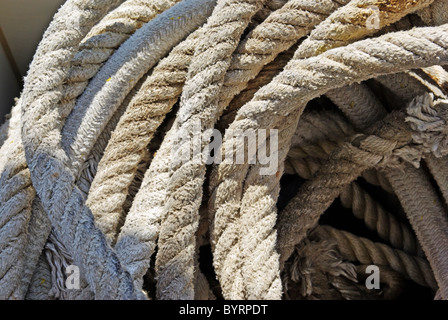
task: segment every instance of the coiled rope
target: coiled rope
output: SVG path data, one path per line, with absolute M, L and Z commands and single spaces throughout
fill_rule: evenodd
M 192 299 L 276 299 L 296 297 L 326 299 L 361 299 L 397 297 L 403 281 L 411 280 L 437 291 L 436 299 L 448 296 L 446 253 L 446 186 L 446 91 L 448 50 L 446 0 L 399 1 L 355 0 L 309 2 L 302 0 L 218 0 L 135 0 L 68 0 L 55 16 L 36 51 L 20 98 L 0 130 L 0 297 L 4 299 Z M 225 154 L 238 144 L 234 131 L 266 132 L 266 143 L 257 142 L 256 155 L 265 152 L 279 162 L 273 173 L 264 176 L 266 165 L 249 163 L 205 163 L 210 138 L 217 146 L 215 153 Z M 315 229 L 323 240 L 315 244 L 313 229 L 321 215 L 337 197 L 386 242 L 381 245 L 327 226 Z M 407 228 L 354 180 L 360 177 L 390 193 L 387 199 L 399 200 L 413 229 Z M 343 259 L 362 264 L 379 264 L 386 276 L 384 283 L 392 288 L 381 293 L 367 292 L 355 279 L 364 271 Z M 289 187 L 284 171 L 306 179 L 277 216 L 277 206 L 283 206 Z M 80 290 L 68 290 L 65 285 L 65 271 L 70 263 L 80 267 Z M 201 151 L 185 162 L 172 154 L 191 150 L 187 137 L 199 140 Z M 217 279 L 203 265 L 210 248 Z M 378 14 L 379 30 L 368 26 L 373 14 Z M 199 120 L 201 136 L 191 130 Z M 430 170 L 416 169 L 423 160 Z M 422 248 L 429 262 L 413 254 L 420 254 Z M 218 132 L 225 133 L 220 147 Z M 411 185 L 421 185 L 420 195 Z

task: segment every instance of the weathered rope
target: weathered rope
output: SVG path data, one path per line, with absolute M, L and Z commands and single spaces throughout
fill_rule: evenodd
M 447 23 L 448 19 L 448 3 L 444 0 L 436 0 L 428 7 L 417 11 L 418 14 L 422 19 L 426 25 L 441 25 Z
M 351 290 L 346 287 L 342 291 L 340 286 L 334 286 L 335 279 L 344 278 L 353 285 L 357 283 L 356 266 L 350 262 L 344 261 L 336 245 L 336 241 L 326 239 L 322 241 L 313 239 L 305 239 L 302 243 L 296 246 L 292 261 L 288 263 L 282 276 L 286 297 L 288 298 L 293 288 L 298 286 L 299 293 L 302 298 L 313 299 L 322 299 L 326 300 L 330 299 L 355 298 L 359 299 L 359 290 Z
M 437 183 L 438 186 L 443 196 L 445 203 L 448 204 L 448 176 L 447 178 L 448 170 L 448 165 L 446 157 L 438 158 L 430 154 L 425 157 L 425 162 Z
M 50 267 L 44 253 L 42 253 L 39 257 L 33 274 L 25 297 L 26 300 L 53 300 L 54 298 L 50 295 L 50 291 L 52 287 L 52 283 L 51 272 Z
M 98 136 L 113 114 L 139 79 L 163 57 L 171 48 L 204 22 L 214 6 L 214 0 L 189 0 L 180 2 L 157 16 L 134 33 L 107 61 L 91 81 L 86 89 L 78 99 L 72 113 L 68 117 L 62 132 L 63 147 L 71 161 L 70 165 L 75 175 L 86 158 Z
M 311 99 L 331 89 L 332 84 L 335 88 L 356 81 L 360 81 L 378 74 L 400 70 L 397 64 L 384 63 L 390 59 L 390 54 L 381 54 L 381 49 L 399 51 L 401 46 L 407 47 L 401 56 L 405 68 L 412 68 L 408 63 L 416 67 L 420 65 L 424 61 L 416 62 L 415 57 L 423 57 L 426 49 L 410 58 L 409 51 L 417 53 L 419 40 L 430 28 L 424 28 L 390 34 L 374 39 L 363 40 L 348 46 L 331 50 L 321 54 L 319 57 L 302 60 L 292 59 L 285 68 L 271 83 L 259 90 L 252 100 L 240 109 L 236 119 L 230 127 L 232 129 L 272 128 L 275 122 L 279 117 L 288 115 L 294 109 L 303 108 L 305 103 Z M 214 206 L 210 209 L 213 214 L 220 219 L 219 226 L 225 226 L 231 223 L 236 216 L 235 209 L 239 207 L 238 200 L 242 191 L 239 186 L 244 178 L 248 169 L 247 165 L 240 165 L 220 164 L 218 172 L 219 178 L 211 184 L 211 190 L 215 189 Z M 216 228 L 217 222 L 215 221 L 215 232 L 213 241 L 217 243 L 225 230 Z M 234 141 L 225 137 L 223 145 L 224 151 L 234 144 Z M 363 68 L 359 70 L 354 62 L 360 58 L 363 62 Z M 437 44 L 434 49 L 438 48 L 441 43 L 442 33 L 437 36 Z M 368 53 L 375 48 L 375 58 L 370 57 Z M 430 45 L 431 41 L 423 40 L 426 45 Z M 293 234 L 294 230 L 289 230 L 285 232 Z M 443 59 L 443 51 L 438 56 Z M 407 56 L 411 59 L 405 62 Z M 351 66 L 349 70 L 345 65 Z M 398 36 L 401 40 L 397 43 Z M 276 115 L 273 115 L 275 109 Z M 437 63 L 441 60 L 437 59 Z
M 29 70 L 22 95 L 0 130 L 0 297 L 7 299 L 205 299 L 389 299 L 399 296 L 409 279 L 438 290 L 435 299 L 448 297 L 446 247 L 448 243 L 446 205 L 444 160 L 448 154 L 447 121 L 448 35 L 447 0 L 392 1 L 366 0 L 325 0 L 317 2 L 302 0 L 219 0 L 216 8 L 213 0 L 68 0 L 55 16 L 39 46 Z M 391 246 L 368 243 L 351 234 L 352 247 L 329 232 L 312 233 L 320 216 L 337 197 Z M 211 164 L 210 145 L 218 158 L 235 149 L 260 156 L 259 163 L 249 161 Z M 363 285 L 365 265 L 382 261 L 382 290 L 369 290 Z M 414 233 L 391 214 L 371 194 L 369 183 L 387 190 L 379 196 L 409 218 Z M 80 290 L 67 290 L 65 270 L 70 263 L 80 268 Z M 253 151 L 235 132 L 254 133 L 258 138 Z M 347 251 L 357 248 L 352 256 L 334 246 L 339 240 Z M 428 260 L 415 257 L 404 250 L 420 255 L 422 248 Z M 269 174 L 262 159 L 270 153 Z M 393 221 L 398 231 L 392 233 L 388 222 Z M 367 24 L 379 21 L 380 30 Z M 414 264 L 404 270 L 403 260 Z M 215 7 L 205 27 L 200 27 Z M 418 258 L 427 274 L 422 276 Z M 185 20 L 189 28 L 180 28 Z
M 301 116 L 300 124 L 293 138 L 292 146 L 288 154 L 288 160 L 294 172 L 306 179 L 311 179 L 314 174 L 322 164 L 323 159 L 327 159 L 329 155 L 336 147 L 340 146 L 347 137 L 354 132 L 338 114 L 333 112 L 313 112 L 306 112 Z M 381 204 L 373 199 L 368 192 L 363 189 L 359 184 L 353 182 L 344 188 L 340 196 L 341 203 L 344 207 L 352 209 L 355 217 L 364 220 L 368 228 L 377 232 L 380 237 L 389 242 L 396 248 L 412 254 L 420 253 L 421 249 L 412 231 L 406 225 L 402 223 L 393 215 L 385 210 Z M 311 157 L 315 157 L 316 160 L 311 159 L 307 161 Z
M 319 226 L 315 232 L 325 238 L 329 237 L 337 241 L 337 246 L 341 254 L 347 259 L 354 262 L 358 261 L 362 264 L 370 264 L 390 266 L 394 270 L 399 272 L 407 278 L 412 280 L 419 284 L 436 290 L 437 286 L 431 269 L 427 261 L 419 257 L 408 254 L 400 250 L 393 249 L 388 246 L 381 243 L 376 243 L 366 238 L 356 236 L 348 232 L 339 230 L 328 226 Z
M 369 184 L 381 187 L 384 191 L 386 191 L 391 194 L 394 194 L 394 191 L 389 182 L 385 176 L 381 171 L 374 169 L 368 169 L 362 173 L 362 176 Z
M 448 272 L 446 246 L 448 242 L 448 217 L 440 200 L 434 190 L 429 180 L 422 171 L 408 166 L 404 172 L 388 170 L 386 173 L 404 208 L 407 216 L 418 238 L 431 266 L 440 289 L 441 297 L 448 298 Z M 415 190 L 409 189 L 409 184 L 420 186 Z
M 437 151 L 439 147 L 443 150 L 443 145 L 437 146 L 439 139 L 443 139 L 443 133 L 438 138 L 436 133 L 432 138 L 428 138 L 428 144 L 424 145 L 419 139 L 417 131 L 413 133 L 410 128 L 404 123 L 405 118 L 409 121 L 404 112 L 400 111 L 389 115 L 382 121 L 375 124 L 369 131 L 375 135 L 368 136 L 356 135 L 334 153 L 326 163 L 313 178 L 302 186 L 300 192 L 288 205 L 280 216 L 278 225 L 279 235 L 279 248 L 282 254 L 282 261 L 286 260 L 291 252 L 291 245 L 300 241 L 305 236 L 306 230 L 315 225 L 319 216 L 332 202 L 344 186 L 356 179 L 362 171 L 378 165 L 397 166 L 397 156 L 418 166 L 423 150 L 427 152 Z M 411 112 L 416 122 L 428 121 L 427 125 L 440 125 L 445 121 L 434 114 L 435 110 L 427 106 L 432 104 L 430 95 L 426 95 L 421 98 L 415 99 L 411 105 L 418 110 Z M 414 143 L 420 143 L 420 152 Z M 426 117 L 427 113 L 435 115 L 431 118 Z M 442 108 L 440 116 L 444 117 L 444 112 Z M 300 218 L 300 228 L 296 223 Z
M 0 292 L 0 299 L 22 299 L 24 296 L 24 292 L 19 292 L 27 258 L 23 253 L 28 245 L 27 231 L 30 221 L 32 213 L 32 201 L 35 194 L 35 190 L 31 184 L 30 173 L 27 167 L 20 134 L 20 126 L 21 110 L 18 104 L 12 110 L 8 132 L 8 137 L 1 148 L 0 165 L 0 170 L 1 174 L 0 179 L 0 285 L 2 289 Z
M 64 84 L 63 94 L 61 98 L 61 109 L 65 110 L 64 118 L 70 113 L 74 106 L 77 98 L 81 95 L 87 86 L 90 79 L 94 77 L 101 67 L 109 58 L 121 44 L 125 42 L 134 32 L 147 22 L 176 3 L 176 0 L 159 0 L 153 1 L 127 0 L 115 9 L 110 12 L 96 25 L 92 28 L 79 45 L 78 51 L 72 59 L 70 71 Z M 65 141 L 62 142 L 65 149 Z
M 383 118 L 386 114 L 386 110 L 379 100 L 365 84 L 354 84 L 327 92 L 326 94 L 343 112 L 355 127 L 357 129 L 362 131 L 368 127 L 373 123 Z
M 366 225 L 369 229 L 377 231 L 379 236 L 390 243 L 394 248 L 402 250 L 410 254 L 418 255 L 421 249 L 413 232 L 408 226 L 401 222 L 393 215 L 385 210 L 383 206 L 378 202 L 374 200 L 371 196 L 356 183 L 353 182 L 344 189 L 340 196 L 342 205 L 346 208 L 351 208 L 356 217 L 365 221 Z
M 321 1 L 318 7 L 314 5 L 310 8 L 309 3 L 299 0 L 290 0 L 281 8 L 273 13 L 261 24 L 254 29 L 237 47 L 236 52 L 232 57 L 232 63 L 226 74 L 223 86 L 221 89 L 219 105 L 221 111 L 228 105 L 232 99 L 247 86 L 248 81 L 254 78 L 260 71 L 263 66 L 272 61 L 281 52 L 286 50 L 296 43 L 299 39 L 307 35 L 314 27 L 320 23 L 334 11 L 342 5 L 348 3 L 348 0 L 338 1 L 329 0 Z M 274 31 L 279 29 L 279 33 Z
M 109 203 L 112 208 L 101 206 L 97 209 L 93 209 L 98 222 L 101 223 L 101 217 L 106 215 L 109 221 L 115 216 L 119 216 L 127 189 L 137 164 L 141 157 L 140 150 L 148 144 L 154 132 L 172 106 L 180 95 L 190 57 L 193 53 L 193 45 L 192 40 L 170 54 L 170 58 L 163 60 L 143 86 L 142 93 L 135 99 L 118 126 L 110 141 L 109 146 L 100 164 L 100 171 L 93 186 L 100 186 L 101 194 L 95 194 Z M 245 49 L 245 51 L 234 53 L 235 59 L 252 51 Z M 94 189 L 88 202 L 95 204 L 96 201 Z M 256 33 L 247 35 L 249 41 L 260 36 Z M 142 103 L 147 103 L 152 102 L 153 107 L 149 106 L 142 110 Z M 134 143 L 130 144 L 126 138 L 131 136 Z M 108 189 L 110 184 L 110 192 L 104 195 L 103 191 Z M 110 161 L 114 161 L 114 167 L 109 166 Z M 274 3 L 273 8 L 282 5 Z M 107 173 L 103 172 L 102 168 L 107 168 Z M 119 162 L 118 155 L 122 155 Z M 106 201 L 103 196 L 108 196 Z M 198 37 L 195 35 L 192 39 Z
M 111 1 L 102 1 L 84 2 L 68 1 L 60 10 L 46 31 L 31 65 L 22 96 L 22 137 L 33 183 L 55 230 L 94 289 L 98 298 L 111 297 L 135 297 L 134 290 L 126 272 L 122 270 L 113 252 L 107 246 L 103 235 L 94 226 L 90 211 L 75 209 L 84 202 L 81 193 L 76 187 L 72 189 L 74 178 L 63 164 L 68 162 L 60 147 L 60 131 L 62 127 L 61 119 L 52 110 L 57 106 L 62 92 L 62 82 L 68 72 L 70 60 L 75 53 L 77 45 L 90 27 L 103 16 L 103 14 L 117 2 Z M 72 228 L 82 221 L 83 228 L 74 234 Z M 103 282 L 93 275 L 103 272 Z M 66 19 L 67 15 L 78 24 L 69 24 Z M 88 243 L 93 252 L 86 250 Z M 69 211 L 63 215 L 65 205 Z M 58 70 L 50 73 L 46 70 Z M 79 212 L 75 216 L 72 212 Z
M 140 89 L 127 107 L 108 143 L 98 167 L 97 174 L 93 180 L 87 203 L 93 211 L 97 223 L 108 237 L 114 242 L 116 236 L 119 217 L 122 215 L 122 209 L 129 187 L 146 148 L 166 115 L 176 102 L 181 93 L 189 65 L 200 30 L 198 30 L 174 48 L 172 52 L 155 67 L 152 73 L 143 83 Z M 108 205 L 104 206 L 105 201 Z
M 368 35 L 372 35 L 377 32 L 379 28 L 387 26 L 398 21 L 408 14 L 425 7 L 429 6 L 434 0 L 425 0 L 415 1 L 411 0 L 397 1 L 359 0 L 352 0 L 346 5 L 336 11 L 314 29 L 308 38 L 304 40 L 294 55 L 296 59 L 314 56 L 333 48 L 352 42 Z M 377 17 L 379 26 L 375 27 L 369 24 L 369 18 L 374 13 L 372 6 L 378 7 Z
M 173 145 L 173 141 L 167 141 L 174 135 L 168 131 L 161 146 L 155 155 L 149 167 L 144 176 L 141 187 L 135 197 L 129 212 L 118 236 L 115 248 L 120 259 L 129 271 L 134 281 L 136 288 L 141 288 L 143 284 L 143 277 L 148 269 L 150 264 L 150 259 L 154 251 L 159 234 L 164 205 L 167 195 L 167 191 L 166 186 L 168 186 L 170 165 L 166 159 L 171 156 L 171 152 Z
M 174 122 L 176 133 L 175 139 L 175 148 L 190 150 L 190 141 L 177 142 L 185 133 L 194 121 L 201 120 L 201 128 L 208 136 L 200 137 L 201 151 L 211 136 L 211 130 L 222 111 L 218 106 L 218 95 L 230 62 L 231 55 L 238 43 L 235 38 L 239 38 L 253 16 L 260 8 L 263 1 L 257 0 L 244 2 L 240 1 L 218 1 L 216 8 L 204 27 L 204 31 L 197 46 L 188 71 L 187 80 L 182 92 L 180 108 L 178 114 L 179 121 Z M 156 261 L 156 268 L 158 280 L 157 293 L 158 297 L 163 299 L 192 298 L 194 293 L 194 285 L 193 280 L 195 252 L 196 247 L 195 234 L 199 218 L 198 210 L 201 202 L 202 186 L 205 173 L 205 165 L 202 161 L 202 152 L 183 163 L 172 163 L 172 173 L 168 187 L 168 197 L 166 201 L 164 219 L 161 224 L 158 244 L 159 248 Z M 170 156 L 171 161 L 175 160 Z

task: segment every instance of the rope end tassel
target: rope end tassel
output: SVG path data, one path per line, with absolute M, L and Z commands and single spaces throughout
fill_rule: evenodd
M 23 91 L 0 129 L 0 299 L 220 299 L 387 299 L 448 299 L 448 122 L 448 20 L 446 0 L 326 0 L 313 2 L 298 0 L 67 0 L 55 15 L 38 46 L 24 83 Z M 366 286 L 369 269 L 380 270 L 379 289 Z

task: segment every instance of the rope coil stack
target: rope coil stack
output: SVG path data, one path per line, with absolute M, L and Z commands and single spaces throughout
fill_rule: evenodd
M 447 0 L 321 0 L 67 0 L 55 15 L 35 53 L 20 96 L 0 129 L 0 299 L 399 299 L 411 284 L 416 298 L 448 299 L 448 213 L 446 209 L 448 172 L 448 29 Z M 381 269 L 383 291 L 370 291 L 362 284 L 371 263 Z M 249 154 L 276 157 L 275 171 L 266 174 L 266 164 L 250 158 Z M 234 146 L 245 153 L 241 161 L 208 161 L 234 153 Z M 248 146 L 234 132 L 258 133 L 257 143 Z M 79 272 L 76 280 L 66 272 L 74 266 Z M 191 154 L 185 162 L 172 155 Z

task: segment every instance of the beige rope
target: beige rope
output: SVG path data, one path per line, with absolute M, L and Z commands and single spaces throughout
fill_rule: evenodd
M 354 125 L 356 129 L 363 131 L 373 123 L 383 118 L 386 114 L 386 110 L 379 100 L 365 84 L 354 84 L 333 90 L 326 93 L 330 100 L 335 103 Z
M 76 100 L 86 88 L 90 79 L 94 77 L 101 67 L 109 58 L 121 44 L 125 42 L 134 32 L 147 22 L 176 3 L 176 0 L 159 0 L 153 1 L 127 0 L 115 9 L 109 12 L 98 24 L 93 27 L 80 43 L 78 51 L 72 59 L 69 74 L 64 84 L 63 95 L 61 99 L 61 109 L 65 110 L 64 118 L 68 116 L 75 104 Z
M 197 46 L 188 71 L 187 80 L 181 96 L 181 106 L 178 113 L 179 121 L 174 123 L 176 134 L 174 138 L 175 148 L 191 148 L 185 141 L 178 142 L 195 120 L 200 120 L 203 133 L 212 128 L 218 116 L 222 113 L 217 104 L 219 90 L 222 85 L 227 70 L 230 64 L 231 55 L 238 43 L 235 38 L 239 38 L 255 13 L 260 8 L 263 1 L 250 1 L 245 2 L 239 1 L 219 1 L 216 8 L 204 27 L 204 32 Z M 195 234 L 199 218 L 198 209 L 201 202 L 202 186 L 205 173 L 205 164 L 193 154 L 193 158 L 184 163 L 172 163 L 172 173 L 168 187 L 168 196 L 164 210 L 170 214 L 165 214 L 161 224 L 158 244 L 159 248 L 156 261 L 156 268 L 158 280 L 157 289 L 159 298 L 166 299 L 174 299 L 182 297 L 193 297 L 194 289 L 193 277 L 195 253 Z M 209 139 L 211 132 L 201 140 L 201 151 Z
M 353 182 L 344 189 L 340 196 L 342 205 L 346 208 L 351 208 L 356 217 L 365 221 L 366 225 L 369 229 L 377 231 L 379 236 L 383 239 L 389 241 L 394 248 L 402 250 L 410 254 L 420 255 L 421 249 L 413 232 L 408 226 L 401 222 L 393 215 L 385 210 L 381 204 L 373 199 L 370 195 L 357 184 Z
M 358 177 L 361 172 L 371 167 L 380 165 L 397 166 L 397 156 L 408 162 L 418 165 L 422 150 L 415 149 L 418 145 L 413 145 L 416 137 L 404 123 L 405 113 L 401 111 L 389 114 L 383 121 L 377 123 L 368 131 L 375 134 L 369 136 L 355 135 L 330 157 L 324 166 L 314 175 L 313 179 L 306 182 L 300 189 L 298 194 L 287 206 L 279 217 L 278 228 L 279 236 L 278 247 L 281 253 L 281 261 L 285 261 L 292 251 L 292 247 L 305 237 L 307 230 L 316 225 L 318 219 L 323 212 L 333 201 L 346 185 Z M 419 110 L 412 115 L 418 117 L 414 121 L 429 121 L 428 126 L 437 118 L 442 123 L 446 121 L 434 116 L 431 120 L 426 115 L 428 111 L 429 115 L 435 111 L 429 107 L 432 103 L 430 95 L 426 95 L 413 101 L 412 106 Z M 428 152 L 435 150 L 434 143 L 438 139 L 435 135 L 427 146 L 420 145 Z M 423 111 L 425 115 L 418 113 Z
M 221 111 L 228 105 L 232 99 L 247 86 L 248 81 L 254 78 L 260 71 L 263 66 L 272 61 L 281 52 L 286 50 L 296 43 L 299 39 L 305 36 L 317 25 L 322 22 L 325 18 L 342 5 L 348 3 L 348 0 L 338 1 L 328 0 L 320 1 L 318 6 L 314 5 L 310 8 L 309 3 L 299 0 L 290 0 L 281 8 L 273 13 L 260 25 L 255 28 L 237 47 L 236 52 L 232 57 L 232 63 L 225 77 L 224 84 L 219 95 L 220 99 L 219 105 Z M 274 32 L 278 30 L 281 32 Z
M 441 25 L 447 23 L 448 19 L 448 3 L 444 0 L 435 0 L 429 7 L 422 9 L 417 12 L 422 19 L 426 25 Z
M 78 175 L 79 168 L 85 160 L 98 136 L 111 117 L 140 78 L 177 44 L 191 32 L 202 24 L 210 13 L 215 3 L 213 0 L 190 0 L 180 2 L 162 13 L 139 29 L 121 46 L 117 50 L 98 72 L 78 99 L 72 113 L 68 117 L 62 131 L 62 146 L 70 159 L 70 165 L 74 174 Z
M 12 110 L 8 132 L 8 137 L 0 150 L 0 170 L 1 174 L 0 179 L 0 283 L 1 288 L 0 299 L 20 299 L 24 296 L 18 292 L 21 285 L 21 278 L 24 271 L 26 258 L 22 253 L 27 246 L 27 230 L 31 217 L 32 212 L 31 205 L 35 194 L 35 190 L 31 184 L 30 173 L 27 167 L 20 135 L 20 106 L 16 105 Z
M 410 255 L 399 250 L 393 249 L 386 245 L 380 243 L 376 243 L 368 239 L 356 236 L 348 232 L 338 230 L 329 226 L 321 226 L 315 231 L 323 237 L 329 237 L 337 241 L 339 250 L 344 257 L 354 262 L 358 261 L 362 264 L 386 265 L 399 272 L 409 279 L 423 286 L 429 287 L 436 290 L 437 286 L 431 269 L 427 261 L 419 257 Z
M 348 285 L 342 290 L 341 286 L 335 286 L 336 279 L 343 278 L 353 285 L 357 283 L 356 266 L 350 262 L 344 261 L 338 249 L 334 240 L 314 241 L 316 240 L 305 239 L 302 243 L 296 246 L 291 262 L 287 262 L 282 278 L 285 289 L 285 294 L 288 298 L 294 289 L 298 290 L 301 298 L 326 300 L 331 299 L 355 298 L 360 299 L 359 292 L 356 287 L 350 290 Z
M 407 166 L 405 172 L 394 171 L 390 170 L 386 173 L 394 189 L 397 190 L 397 194 L 411 224 L 429 261 L 440 289 L 440 293 L 444 298 L 448 297 L 447 281 L 448 263 L 446 248 L 448 241 L 447 233 L 448 227 L 448 218 L 441 202 L 434 190 L 427 176 L 420 170 Z M 412 190 L 408 185 L 418 185 L 418 189 Z
M 28 290 L 25 297 L 26 300 L 53 300 L 54 298 L 50 295 L 50 291 L 52 287 L 52 281 L 50 267 L 44 253 L 42 253 L 39 257 L 37 265 L 32 277 Z
M 122 216 L 122 207 L 128 193 L 127 191 L 136 171 L 138 163 L 142 160 L 144 150 L 154 135 L 157 129 L 180 95 L 188 68 L 200 30 L 198 30 L 174 48 L 172 52 L 155 67 L 152 73 L 143 83 L 137 94 L 130 102 L 124 114 L 120 119 L 115 130 L 110 139 L 104 152 L 104 156 L 99 163 L 97 174 L 93 180 L 87 203 L 93 211 L 97 223 L 113 243 L 116 236 L 119 217 Z M 102 205 L 107 202 L 107 206 Z
M 374 12 L 372 6 L 378 7 L 378 18 L 379 28 L 392 24 L 408 14 L 428 6 L 435 0 L 424 0 L 416 1 L 412 0 L 394 1 L 362 0 L 353 0 L 346 5 L 335 12 L 313 30 L 308 38 L 304 40 L 296 52 L 294 58 L 305 58 L 317 55 L 327 50 L 352 42 L 368 35 L 372 35 L 379 30 L 369 24 L 369 20 Z
M 317 113 L 315 112 L 305 112 L 303 115 L 295 137 L 299 137 L 304 135 L 309 134 L 311 128 L 308 124 L 313 123 L 317 137 L 312 137 L 308 140 L 304 139 L 303 144 L 291 144 L 293 145 L 288 154 L 288 159 L 294 171 L 302 177 L 310 180 L 322 164 L 322 161 L 311 159 L 308 163 L 307 159 L 311 156 L 318 158 L 327 159 L 330 153 L 337 147 L 342 144 L 342 140 L 338 143 L 333 143 L 326 140 L 328 135 L 334 141 L 338 141 L 338 133 L 341 138 L 345 138 L 348 136 L 339 129 L 333 130 L 328 128 L 340 128 L 331 124 L 339 123 L 344 124 L 344 120 L 339 118 L 337 114 L 326 112 Z M 381 204 L 373 199 L 368 192 L 355 182 L 352 182 L 344 188 L 340 196 L 341 203 L 346 208 L 351 208 L 356 218 L 364 220 L 368 228 L 377 232 L 382 239 L 389 241 L 396 248 L 415 255 L 420 249 L 412 230 L 395 218 L 395 216 L 385 210 Z M 324 135 L 324 140 L 319 139 L 320 135 Z
M 206 9 L 198 3 L 215 0 L 137 0 L 68 0 L 57 14 L 44 35 L 26 77 L 24 90 L 10 118 L 0 129 L 0 297 L 14 299 L 145 299 L 155 296 L 159 299 L 213 299 L 217 297 L 240 299 L 320 298 L 337 299 L 385 299 L 398 296 L 404 282 L 397 272 L 383 265 L 385 291 L 369 291 L 353 278 L 344 276 L 339 267 L 346 263 L 341 256 L 332 256 L 335 247 L 316 241 L 308 231 L 317 224 L 318 217 L 342 190 L 342 202 L 391 243 L 404 249 L 410 247 L 389 233 L 383 209 L 352 180 L 360 177 L 393 193 L 385 196 L 396 204 L 400 201 L 430 262 L 425 264 L 438 298 L 447 297 L 445 246 L 447 216 L 440 196 L 444 196 L 445 167 L 437 165 L 448 155 L 446 69 L 448 46 L 445 0 L 396 1 L 348 0 L 310 2 L 305 0 L 220 0 L 204 29 L 194 31 L 196 26 L 186 30 L 177 23 L 186 17 L 170 15 L 183 6 L 191 9 L 191 22 Z M 265 165 L 224 163 L 208 169 L 201 161 L 214 127 L 226 133 L 221 148 L 223 154 L 237 143 L 234 130 L 266 130 L 271 148 L 278 128 L 278 166 L 270 176 L 260 174 Z M 191 149 L 184 139 L 197 119 L 201 121 L 199 140 L 204 152 L 182 164 L 173 152 Z M 296 189 L 285 176 L 285 191 L 280 195 L 280 182 L 284 169 L 310 179 L 301 183 L 299 193 L 277 218 L 277 210 Z M 70 263 L 81 268 L 81 290 L 66 290 L 64 268 Z M 378 6 L 386 25 L 373 39 L 358 40 L 378 32 L 366 26 L 373 9 L 368 5 Z M 199 250 L 206 255 L 210 244 L 218 282 L 207 265 L 199 267 Z M 339 114 L 330 120 L 334 103 L 362 134 L 356 134 L 350 126 L 338 125 Z M 162 44 L 150 45 L 144 35 L 161 31 L 169 35 Z M 290 251 L 300 247 L 294 259 L 288 260 L 282 289 L 281 271 Z M 403 257 L 404 251 L 397 250 L 391 264 L 401 270 Z M 415 169 L 423 158 L 434 177 L 432 183 L 425 169 Z M 305 107 L 318 111 L 321 119 L 313 120 L 313 112 L 302 114 Z M 432 200 L 436 201 L 421 221 L 419 215 Z M 365 264 L 361 263 L 354 274 L 360 282 Z M 421 186 L 421 194 L 414 196 L 408 185 Z M 382 103 L 395 110 L 387 116 Z M 180 30 L 167 30 L 161 21 Z M 376 204 L 382 213 L 367 210 Z M 327 126 L 316 126 L 328 116 Z M 402 72 L 402 80 L 390 75 Z M 400 177 L 395 177 L 399 168 L 404 168 Z M 428 199 L 417 204 L 419 195 Z M 188 6 L 192 2 L 199 6 L 197 10 Z M 160 53 L 151 56 L 149 47 Z M 157 292 L 148 292 L 154 285 Z
M 120 259 L 130 272 L 134 281 L 136 288 L 142 288 L 143 282 L 143 277 L 148 269 L 150 264 L 150 259 L 154 251 L 160 230 L 160 224 L 163 212 L 163 208 L 167 194 L 166 186 L 168 185 L 169 177 L 169 164 L 166 160 L 171 154 L 173 143 L 167 140 L 174 134 L 168 131 L 161 145 L 144 176 L 141 187 L 135 197 L 127 217 L 118 237 L 115 247 Z
M 93 227 L 87 232 L 78 232 L 76 236 L 82 242 L 87 242 L 97 248 L 90 255 L 96 259 L 88 261 L 85 256 L 89 256 L 89 250 L 83 250 L 70 230 L 78 221 L 61 219 L 62 212 L 70 195 L 79 200 L 82 196 L 77 188 L 67 194 L 61 185 L 74 185 L 73 179 L 62 164 L 67 162 L 60 148 L 60 136 L 57 132 L 62 128 L 62 124 L 51 110 L 56 107 L 60 97 L 61 84 L 69 68 L 68 64 L 76 49 L 77 45 L 86 32 L 115 2 L 111 1 L 104 2 L 99 1 L 78 3 L 74 1 L 68 1 L 60 10 L 45 33 L 29 71 L 22 96 L 22 137 L 33 183 L 54 228 L 58 231 L 58 235 L 74 257 L 74 262 L 87 273 L 86 278 L 98 286 L 94 286 L 99 297 L 116 296 L 116 291 L 120 295 L 130 297 L 134 296 L 133 288 L 128 286 L 129 282 L 125 273 L 114 259 L 114 254 L 106 246 L 101 234 Z M 90 276 L 102 269 L 105 277 L 110 279 L 105 282 L 117 289 L 112 291 L 101 287 L 105 283 L 99 283 L 97 278 Z M 77 219 L 84 218 L 85 227 L 93 224 L 88 212 L 83 214 L 77 215 Z M 74 21 L 80 21 L 79 25 L 67 25 L 67 15 Z M 76 201 L 71 201 L 67 207 L 76 211 Z M 46 166 L 51 169 L 47 172 L 51 177 L 46 176 L 41 169 Z M 58 69 L 58 73 L 46 74 L 45 70 L 49 70 Z M 64 218 L 72 219 L 75 215 L 67 214 Z M 40 127 L 35 123 L 46 123 Z M 55 183 L 55 178 L 63 184 Z M 99 240 L 92 242 L 93 237 Z
M 381 55 L 379 48 L 391 48 L 390 41 L 395 43 L 393 51 L 406 42 L 405 38 L 410 33 L 418 37 L 415 33 L 419 28 L 410 31 L 397 33 L 393 35 L 401 38 L 399 46 L 390 34 L 376 39 L 369 39 L 341 48 L 331 50 L 322 54 L 317 58 L 311 58 L 303 60 L 291 60 L 285 68 L 271 83 L 259 90 L 252 100 L 241 108 L 235 120 L 230 127 L 231 129 L 272 128 L 276 120 L 281 116 L 285 116 L 298 107 L 303 108 L 305 103 L 314 97 L 329 90 L 332 84 L 336 87 L 348 84 L 350 80 L 357 81 L 365 79 L 364 73 L 376 74 L 385 64 L 378 61 L 388 61 L 388 55 Z M 240 165 L 220 164 L 217 175 L 219 178 L 211 181 L 211 190 L 215 190 L 212 197 L 213 203 L 210 210 L 215 216 L 213 240 L 212 245 L 217 244 L 227 228 L 237 216 L 241 194 L 241 182 L 244 178 L 248 169 L 247 165 Z M 362 55 L 363 69 L 344 69 L 343 65 L 349 64 L 351 68 L 356 68 L 356 64 L 349 63 L 351 56 L 361 60 Z M 223 147 L 224 151 L 234 144 L 234 140 L 224 137 Z M 375 47 L 375 59 L 369 59 L 367 53 Z M 414 50 L 418 48 L 415 44 L 416 38 L 412 38 L 413 45 L 405 47 Z M 214 262 L 219 277 L 219 268 L 226 269 L 226 265 L 222 266 Z M 289 229 L 283 233 L 291 235 L 298 231 Z M 219 253 L 215 248 L 214 257 L 215 261 Z M 392 72 L 390 63 L 386 72 Z M 336 56 L 344 56 L 344 60 L 336 58 Z M 312 199 L 307 199 L 306 203 L 313 203 Z M 386 36 L 388 41 L 381 42 Z M 282 239 L 278 238 L 282 248 Z M 363 53 L 355 53 L 358 49 Z M 407 55 L 403 52 L 402 59 Z M 320 75 L 317 70 L 323 70 Z M 331 73 L 333 77 L 327 77 Z M 277 114 L 273 115 L 274 109 Z M 332 60 L 326 58 L 330 56 Z M 319 198 L 315 203 L 319 203 Z M 215 220 L 219 218 L 219 223 Z M 369 63 L 373 64 L 369 67 Z
M 368 169 L 362 173 L 362 177 L 370 184 L 381 187 L 384 190 L 391 194 L 394 194 L 394 191 L 389 182 L 383 173 L 375 169 Z
M 448 170 L 448 165 L 446 157 L 438 158 L 430 154 L 425 157 L 425 162 L 437 183 L 438 186 L 442 194 L 446 204 L 448 204 L 448 176 L 447 178 Z

